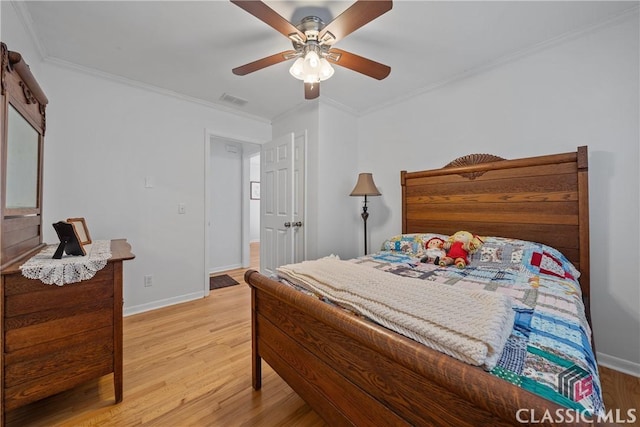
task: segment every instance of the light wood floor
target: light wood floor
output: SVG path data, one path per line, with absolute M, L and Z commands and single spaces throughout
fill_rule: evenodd
M 251 388 L 250 293 L 242 278 L 244 269 L 227 272 L 242 284 L 212 291 L 207 298 L 124 318 L 124 401 L 114 406 L 112 375 L 7 413 L 7 427 L 48 426 L 250 426 L 325 426 L 324 422 L 263 362 L 263 391 L 257 392 Z M 624 414 L 630 408 L 640 408 L 640 379 L 602 367 L 601 371 L 605 402 L 608 408 L 620 408 Z M 258 245 L 252 248 L 252 268 L 258 268 Z

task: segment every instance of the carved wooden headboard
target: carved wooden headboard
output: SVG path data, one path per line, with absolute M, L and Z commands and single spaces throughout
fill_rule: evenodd
M 416 172 L 401 171 L 402 199 L 402 233 L 430 232 L 448 234 L 461 230 L 466 230 L 482 236 L 498 236 L 515 238 L 543 243 L 560 250 L 581 272 L 580 281 L 588 314 L 590 276 L 589 271 L 588 159 L 587 147 L 583 145 L 574 152 L 510 160 L 487 154 L 473 154 L 456 159 L 443 168 Z

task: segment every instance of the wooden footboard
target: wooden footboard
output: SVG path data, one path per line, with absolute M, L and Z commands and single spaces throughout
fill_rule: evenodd
M 261 359 L 265 360 L 307 403 L 331 425 L 420 425 L 441 426 L 515 425 L 534 414 L 539 418 L 547 411 L 552 413 L 561 407 L 475 367 L 454 359 L 377 325 L 290 288 L 250 269 L 244 276 L 252 291 L 253 385 L 256 390 L 261 388 Z

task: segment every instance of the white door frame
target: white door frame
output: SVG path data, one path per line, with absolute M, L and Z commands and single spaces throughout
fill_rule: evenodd
M 251 140 L 246 138 L 240 138 L 219 133 L 205 128 L 204 137 L 204 168 L 205 172 L 204 193 L 204 246 L 203 250 L 204 258 L 203 287 L 205 296 L 209 295 L 210 270 L 209 269 L 211 214 L 210 203 L 211 205 L 211 189 L 209 184 L 211 175 L 210 159 L 211 153 L 211 139 L 217 139 L 242 144 L 244 147 L 246 144 L 261 145 L 262 141 Z M 242 179 L 242 224 L 241 228 L 242 262 L 243 267 L 248 267 L 250 262 L 249 245 L 249 186 L 249 171 L 243 168 Z M 248 156 L 244 154 L 243 150 L 242 162 L 244 167 L 245 162 L 248 162 Z M 256 152 L 260 152 L 259 147 Z

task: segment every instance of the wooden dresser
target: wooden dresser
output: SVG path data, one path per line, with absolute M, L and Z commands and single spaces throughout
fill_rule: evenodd
M 122 351 L 123 261 L 133 259 L 130 246 L 124 239 L 110 241 L 112 256 L 105 267 L 89 280 L 61 286 L 45 284 L 38 280 L 28 279 L 22 276 L 18 266 L 27 260 L 10 265 L 1 272 L 0 290 L 1 294 L 2 366 L 0 391 L 2 399 L 2 424 L 4 424 L 5 412 L 76 386 L 91 379 L 114 373 L 115 403 L 122 401 Z

